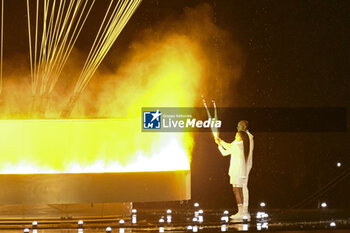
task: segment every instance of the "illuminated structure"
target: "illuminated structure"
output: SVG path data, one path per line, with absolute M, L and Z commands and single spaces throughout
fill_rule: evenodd
M 190 148 L 192 136 L 184 134 L 173 134 L 141 133 L 140 119 L 109 119 L 59 120 L 0 120 L 0 129 L 2 133 L 0 137 L 1 158 L 0 173 L 0 184 L 3 190 L 0 195 L 0 204 L 8 204 L 42 203 L 49 204 L 116 202 L 152 201 L 181 200 L 190 199 L 190 160 L 186 148 Z

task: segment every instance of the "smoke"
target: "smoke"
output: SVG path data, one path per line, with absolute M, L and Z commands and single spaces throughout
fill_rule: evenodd
M 2 86 L 2 91 L 0 99 L 0 110 L 2 118 L 25 118 L 29 116 L 31 103 L 32 102 L 31 95 L 31 90 L 30 77 L 27 71 L 27 66 L 25 65 L 27 61 L 22 55 L 16 54 L 13 58 L 5 60 L 3 66 L 4 74 Z
M 187 107 L 202 106 L 201 99 L 202 94 L 208 100 L 215 99 L 220 106 L 226 106 L 233 101 L 225 96 L 232 96 L 234 84 L 239 79 L 244 63 L 244 56 L 238 44 L 230 33 L 216 24 L 214 11 L 209 4 L 201 4 L 193 8 L 185 8 L 181 14 L 168 17 L 157 24 L 138 33 L 132 38 L 128 49 L 124 49 L 122 54 L 115 54 L 112 50 L 102 66 L 96 73 L 78 102 L 73 112 L 72 117 L 140 117 L 140 107 L 162 106 L 167 107 Z M 16 54 L 4 64 L 4 76 L 3 91 L 1 95 L 0 109 L 3 118 L 33 117 L 33 99 L 31 91 L 29 64 L 28 57 Z M 58 117 L 68 101 L 78 76 L 84 64 L 85 53 L 75 49 L 71 55 L 56 86 L 47 103 L 45 117 Z M 111 65 L 117 63 L 117 67 Z
M 239 78 L 245 60 L 242 51 L 230 33 L 216 25 L 213 9 L 209 4 L 201 4 L 194 8 L 186 8 L 180 16 L 170 17 L 158 24 L 139 33 L 136 40 L 132 41 L 126 54 L 113 56 L 123 56 L 123 62 L 111 72 L 100 73 L 95 76 L 74 112 L 76 116 L 82 115 L 116 117 L 134 117 L 139 116 L 141 107 L 151 106 L 166 107 L 177 107 L 184 106 L 188 107 L 201 106 L 201 96 L 210 99 L 215 99 L 221 106 L 230 104 L 231 100 L 225 98 L 229 92 L 232 97 L 232 87 Z

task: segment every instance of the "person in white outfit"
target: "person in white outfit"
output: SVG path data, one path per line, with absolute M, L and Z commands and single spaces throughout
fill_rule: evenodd
M 238 213 L 231 216 L 231 219 L 243 219 L 243 216 L 246 216 L 250 222 L 250 215 L 248 209 L 249 198 L 249 194 L 247 186 L 249 173 L 252 167 L 253 137 L 249 132 L 246 132 L 248 124 L 248 121 L 240 121 L 237 127 L 238 131 L 235 139 L 232 143 L 228 143 L 217 137 L 215 141 L 218 145 L 218 147 L 223 156 L 231 155 L 230 167 L 229 170 L 230 182 L 233 186 L 233 190 L 235 195 L 236 201 L 238 208 Z
M 242 120 L 238 122 L 237 129 L 239 131 L 243 131 L 247 133 L 249 138 L 249 153 L 246 165 L 247 166 L 246 171 L 246 178 L 247 176 L 246 182 L 243 186 L 243 200 L 244 198 L 243 204 L 243 208 L 245 216 L 247 216 L 248 220 L 250 220 L 249 205 L 249 197 L 248 182 L 249 174 L 253 164 L 253 156 L 254 144 L 254 140 L 253 136 L 248 130 L 248 121 L 244 120 Z

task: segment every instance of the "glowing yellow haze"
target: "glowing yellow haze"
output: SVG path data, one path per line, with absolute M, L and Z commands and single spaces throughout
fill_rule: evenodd
M 101 94 L 103 99 L 105 94 L 106 101 L 101 103 L 101 113 L 107 113 L 112 116 L 117 116 L 121 114 L 126 118 L 98 119 L 14 120 L 0 120 L 0 174 L 63 173 L 85 173 L 156 171 L 185 170 L 190 169 L 190 160 L 193 144 L 193 135 L 189 133 L 149 133 L 141 132 L 142 122 L 141 107 L 189 107 L 195 105 L 199 95 L 198 90 L 200 84 L 201 68 L 196 46 L 184 37 L 173 37 L 164 40 L 162 43 L 152 44 L 147 48 L 140 49 L 138 54 L 132 56 L 115 78 L 123 77 L 116 87 Z

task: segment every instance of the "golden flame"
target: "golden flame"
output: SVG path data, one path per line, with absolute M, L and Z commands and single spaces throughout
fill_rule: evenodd
M 200 56 L 196 45 L 184 36 L 174 36 L 165 39 L 162 43 L 155 43 L 147 48 L 140 49 L 138 53 L 129 59 L 120 71 L 110 79 L 109 83 L 103 83 L 104 88 L 115 88 L 112 90 L 104 91 L 101 95 L 100 114 L 123 118 L 113 119 L 51 120 L 0 120 L 0 162 L 0 173 L 7 174 L 52 173 L 119 172 L 154 171 L 185 170 L 190 169 L 190 160 L 193 144 L 193 133 L 149 133 L 141 132 L 141 107 L 187 107 L 194 106 L 200 95 L 199 91 L 201 74 Z

